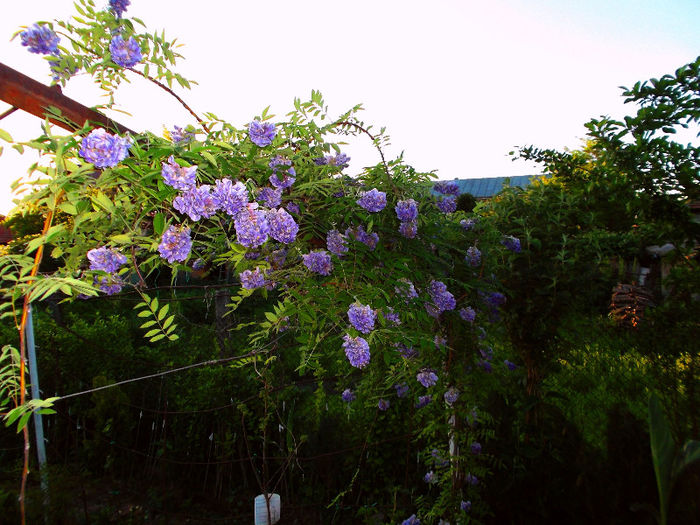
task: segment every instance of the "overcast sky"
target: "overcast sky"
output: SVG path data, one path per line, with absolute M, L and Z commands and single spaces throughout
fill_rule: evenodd
M 511 161 L 508 152 L 521 145 L 576 149 L 585 133 L 584 122 L 604 114 L 620 117 L 630 111 L 623 107 L 619 86 L 667 73 L 695 59 L 700 52 L 700 0 L 516 0 L 462 1 L 358 0 L 234 1 L 132 0 L 127 14 L 143 18 L 150 31 L 166 29 L 166 37 L 177 37 L 185 59 L 176 70 L 200 84 L 179 94 L 199 113 L 210 111 L 242 128 L 268 104 L 280 120 L 292 107 L 293 97 L 307 98 L 313 88 L 321 91 L 333 115 L 361 102 L 366 109 L 359 118 L 378 127 L 385 125 L 393 141 L 387 156 L 393 157 L 404 151 L 406 161 L 421 171 L 436 170 L 441 179 L 505 176 L 537 173 L 537 166 Z M 49 83 L 48 63 L 8 38 L 21 26 L 74 14 L 71 0 L 36 0 L 14 3 L 2 11 L 0 25 L 0 61 L 40 81 Z M 136 78 L 120 90 L 117 101 L 134 116 L 113 113 L 114 118 L 133 129 L 161 133 L 164 126 L 185 125 L 194 121 L 178 104 L 156 88 Z M 0 161 L 0 214 L 12 208 L 9 183 L 23 175 L 35 158 L 17 155 L 5 145 Z M 16 140 L 27 140 L 39 134 L 39 120 L 20 111 L 0 121 L 0 127 L 10 132 Z M 101 103 L 99 93 L 84 74 L 72 79 L 63 93 L 89 106 Z M 346 148 L 352 159 L 349 174 L 379 160 L 369 144 L 362 140 Z M 107 0 L 95 0 L 98 7 L 107 6 Z M 10 107 L 0 102 L 0 113 Z

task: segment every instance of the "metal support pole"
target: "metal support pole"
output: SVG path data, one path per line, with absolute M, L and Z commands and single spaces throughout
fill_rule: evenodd
M 28 356 L 32 399 L 40 399 L 39 382 L 35 345 L 33 323 L 31 304 L 27 311 L 26 337 Z M 38 459 L 41 476 L 41 487 L 43 492 L 46 493 L 48 489 L 48 482 L 45 469 L 46 459 L 45 442 L 44 437 L 42 416 L 36 410 L 33 414 Z

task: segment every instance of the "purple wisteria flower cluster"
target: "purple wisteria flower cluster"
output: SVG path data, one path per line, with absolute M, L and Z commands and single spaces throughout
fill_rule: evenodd
M 218 204 L 219 208 L 232 217 L 236 217 L 247 206 L 249 197 L 248 190 L 242 182 L 238 181 L 234 184 L 228 177 L 223 179 L 218 179 L 213 190 L 213 194 Z
M 104 247 L 88 250 L 87 257 L 90 262 L 90 270 L 97 271 L 102 271 L 111 274 L 116 273 L 122 265 L 124 265 L 127 261 L 127 257 L 115 250 L 102 246 Z
M 95 277 L 95 283 L 99 285 L 100 290 L 108 295 L 112 295 L 121 291 L 123 282 L 116 274 L 121 266 L 127 262 L 127 257 L 115 250 L 103 246 L 99 248 L 88 250 L 87 257 L 90 262 L 90 270 L 106 272 L 107 276 Z
M 246 270 L 240 273 L 239 277 L 241 282 L 242 287 L 246 289 L 254 289 L 263 287 L 267 286 L 268 283 L 265 278 L 265 272 L 261 267 L 257 267 L 253 270 Z
M 424 478 L 423 478 L 425 482 L 429 484 L 433 484 L 437 482 L 437 477 L 434 472 L 434 471 L 431 470 L 425 474 Z
M 181 262 L 186 260 L 190 252 L 192 244 L 190 227 L 179 227 L 171 225 L 163 234 L 158 250 L 161 257 L 165 259 L 171 264 L 177 261 Z
M 202 218 L 209 218 L 216 214 L 219 207 L 216 199 L 211 190 L 211 186 L 207 185 L 202 185 L 189 188 L 186 192 L 176 197 L 173 201 L 173 208 L 181 213 L 189 216 L 191 220 L 198 221 Z
M 473 229 L 476 224 L 477 220 L 475 219 L 463 219 L 461 220 L 460 221 L 460 225 L 465 231 L 469 231 Z
M 386 206 L 387 202 L 386 197 L 386 193 L 379 191 L 375 187 L 371 190 L 363 193 L 361 197 L 355 202 L 368 211 L 374 213 L 382 211 Z
M 185 191 L 194 187 L 196 183 L 196 177 L 197 165 L 188 167 L 181 166 L 175 161 L 174 156 L 171 155 L 166 162 L 162 163 L 161 177 L 166 184 L 176 189 Z
M 505 246 L 509 250 L 515 253 L 521 253 L 521 244 L 520 239 L 510 235 L 505 237 L 501 240 L 501 244 Z
M 100 128 L 92 130 L 86 137 L 82 139 L 79 153 L 82 158 L 101 169 L 114 167 L 127 157 L 129 149 L 133 143 L 129 137 L 121 137 L 117 135 L 113 135 Z
M 388 410 L 390 406 L 390 401 L 385 399 L 379 399 L 378 404 L 378 406 L 379 410 L 384 411 Z
M 423 408 L 432 402 L 432 396 L 430 395 L 426 395 L 422 396 L 419 396 L 418 400 L 415 405 L 416 409 L 420 409 Z
M 472 442 L 470 446 L 471 453 L 474 455 L 480 455 L 482 450 L 482 445 L 478 442 Z
M 435 191 L 444 195 L 449 195 L 458 196 L 460 193 L 459 186 L 455 182 L 447 181 L 439 181 L 434 184 L 433 188 Z
M 393 308 L 387 307 L 386 311 L 382 313 L 385 320 L 391 323 L 395 326 L 401 325 L 401 321 L 399 315 L 394 312 Z
M 123 14 L 127 9 L 130 4 L 130 0 L 109 0 L 109 6 L 117 18 L 121 18 Z
M 514 363 L 506 359 L 505 361 L 504 359 L 504 363 L 506 366 L 510 371 L 513 371 L 517 369 L 517 365 Z
M 347 314 L 350 322 L 355 329 L 364 334 L 370 333 L 374 328 L 376 316 L 376 311 L 372 309 L 369 305 L 364 305 L 357 303 L 353 303 L 349 308 Z
M 140 46 L 134 37 L 129 37 L 128 41 L 125 41 L 121 35 L 115 35 L 112 39 L 109 47 L 112 61 L 119 66 L 126 68 L 130 68 L 134 66 L 143 59 Z
M 467 250 L 466 257 L 465 255 L 465 260 L 470 266 L 474 267 L 478 267 L 481 263 L 481 253 L 479 249 L 475 246 L 470 246 Z
M 361 337 L 351 337 L 348 333 L 343 337 L 344 341 L 342 346 L 351 365 L 357 368 L 363 368 L 370 362 L 370 356 L 369 345 L 365 339 Z
M 438 377 L 434 370 L 427 368 L 425 368 L 418 373 L 416 377 L 417 381 L 422 385 L 427 388 L 434 386 L 438 382 Z
M 277 188 L 265 187 L 260 190 L 258 194 L 257 200 L 263 203 L 266 207 L 271 208 L 275 208 L 281 205 L 282 194 L 282 190 Z
M 440 281 L 432 280 L 429 285 L 428 290 L 434 306 L 438 312 L 438 314 L 444 311 L 456 309 L 456 301 L 454 297 L 447 289 L 446 285 Z
M 463 320 L 468 322 L 473 323 L 476 317 L 476 313 L 474 309 L 470 307 L 464 307 L 466 308 L 461 308 L 458 313 Z
M 395 384 L 394 387 L 395 388 L 397 397 L 402 398 L 406 397 L 408 394 L 410 390 L 409 386 L 405 383 L 400 383 L 402 384 Z
M 445 392 L 444 396 L 445 402 L 450 406 L 452 406 L 457 400 L 459 398 L 460 392 L 457 388 L 453 387 L 451 387 Z
M 269 235 L 274 239 L 285 244 L 291 244 L 296 238 L 299 228 L 297 224 L 289 213 L 282 208 L 275 210 L 270 210 L 267 214 L 267 219 L 269 226 Z
M 439 210 L 446 214 L 455 212 L 457 207 L 456 199 L 453 197 L 444 197 L 437 200 L 437 206 Z
M 33 24 L 31 27 L 20 33 L 21 45 L 27 47 L 31 53 L 40 54 L 50 54 L 59 55 L 58 44 L 60 39 L 52 29 L 47 25 L 43 25 Z
M 259 209 L 257 203 L 249 203 L 242 211 L 238 213 L 234 220 L 234 226 L 237 236 L 237 241 L 242 245 L 248 248 L 255 248 L 261 245 L 267 241 L 269 232 L 269 224 L 267 220 L 265 212 Z
M 406 199 L 408 200 L 399 201 L 395 207 L 395 209 L 397 216 L 401 222 L 399 230 L 402 236 L 411 239 L 416 237 L 417 233 L 417 224 L 416 220 L 418 215 L 418 205 L 414 199 Z
M 356 399 L 356 395 L 355 394 L 350 388 L 346 389 L 342 392 L 341 397 L 344 402 L 349 403 L 355 400 Z
M 277 134 L 274 123 L 262 122 L 258 120 L 254 120 L 249 125 L 248 131 L 250 140 L 259 147 L 265 147 L 271 144 Z
M 307 254 L 302 255 L 304 265 L 310 270 L 321 275 L 327 276 L 331 273 L 333 266 L 330 255 L 324 250 L 316 250 L 318 251 L 313 251 Z
M 472 504 L 470 500 L 465 500 L 467 501 L 462 500 L 460 504 L 460 509 L 465 512 L 469 512 L 471 509 Z
M 325 165 L 334 166 L 338 167 L 342 169 L 348 166 L 351 159 L 350 157 L 343 153 L 340 153 L 336 156 L 326 155 L 326 156 L 314 158 L 313 160 L 316 165 L 321 166 Z
M 347 244 L 347 237 L 339 232 L 338 230 L 332 229 L 327 234 L 327 247 L 329 251 L 339 257 L 343 257 L 342 256 L 349 251 Z
M 189 144 L 193 142 L 195 138 L 194 132 L 186 130 L 176 125 L 175 125 L 173 129 L 169 131 L 169 135 L 172 142 L 177 146 L 183 146 Z
M 363 226 L 359 225 L 355 230 L 348 228 L 345 233 L 346 236 L 353 235 L 356 240 L 365 244 L 372 252 L 376 247 L 379 240 L 379 235 L 375 232 L 368 233 L 364 230 Z
M 280 155 L 277 155 L 271 159 L 268 165 L 272 169 L 273 173 L 268 179 L 271 185 L 278 190 L 282 190 L 290 187 L 294 184 L 296 172 L 290 160 Z M 282 172 L 282 178 L 280 178 L 280 172 Z
M 396 294 L 404 298 L 408 304 L 409 299 L 417 298 L 418 294 L 415 288 L 413 283 L 409 280 L 405 278 L 400 278 L 399 283 L 395 287 Z
M 420 519 L 417 518 L 415 514 L 413 514 L 408 518 L 403 521 L 401 525 L 420 525 Z

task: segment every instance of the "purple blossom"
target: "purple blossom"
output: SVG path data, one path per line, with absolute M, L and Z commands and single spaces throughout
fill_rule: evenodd
M 321 275 L 329 276 L 333 268 L 333 267 L 330 255 L 324 250 L 316 250 L 318 251 L 313 251 L 307 254 L 302 255 L 304 265 L 312 271 Z
M 447 195 L 451 195 L 458 196 L 460 193 L 459 187 L 456 183 L 448 181 L 437 181 L 434 186 L 434 190 L 439 193 Z
M 285 172 L 281 180 L 275 172 L 269 177 L 269 181 L 272 186 L 280 190 L 285 189 L 291 187 L 294 183 L 296 179 Z
M 21 45 L 27 47 L 31 53 L 40 54 L 52 54 L 57 55 L 59 52 L 57 47 L 60 40 L 54 31 L 48 25 L 43 25 L 33 24 L 30 28 L 20 33 Z
M 408 199 L 406 200 L 400 201 L 396 204 L 395 209 L 397 216 L 400 221 L 404 222 L 413 221 L 417 218 L 418 214 L 418 209 L 417 202 L 413 199 Z
M 130 4 L 130 0 L 109 0 L 109 7 L 114 13 L 117 18 L 121 18 L 123 13 L 127 10 L 127 8 Z
M 395 288 L 396 294 L 406 299 L 407 303 L 411 298 L 417 298 L 418 294 L 415 289 L 414 284 L 409 280 L 405 278 L 401 278 Z
M 410 517 L 403 521 L 401 525 L 420 525 L 420 519 L 417 518 L 415 514 L 414 514 L 410 516 Z
M 88 136 L 82 139 L 79 154 L 88 162 L 92 163 L 95 167 L 100 168 L 114 167 L 127 157 L 128 151 L 132 144 L 131 139 L 127 137 L 123 138 L 117 135 L 112 135 L 101 128 L 97 128 L 90 132 Z
M 470 447 L 472 455 L 477 455 L 481 454 L 482 448 L 481 444 L 478 442 L 473 442 Z
M 253 143 L 260 147 L 264 147 L 271 144 L 276 135 L 275 125 L 268 122 L 262 122 L 258 120 L 254 120 L 249 125 L 248 131 L 249 133 L 249 137 Z
M 479 349 L 479 353 L 484 360 L 491 361 L 493 358 L 493 348 L 489 346 L 484 347 L 486 348 L 480 347 Z
M 515 253 L 521 253 L 521 243 L 519 239 L 513 236 L 505 236 L 501 242 L 507 249 Z
M 173 155 L 171 155 L 168 159 L 167 163 L 163 161 L 161 174 L 165 183 L 174 188 L 180 190 L 188 190 L 196 185 L 196 176 L 197 166 L 183 167 L 176 163 Z
M 300 212 L 300 208 L 296 203 L 292 202 L 288 202 L 285 206 L 287 210 L 291 213 L 297 214 L 297 216 Z
M 465 258 L 465 260 L 470 266 L 474 267 L 478 267 L 481 262 L 481 253 L 479 249 L 475 246 L 470 246 L 467 251 Z
M 471 509 L 472 504 L 470 500 L 466 500 L 468 501 L 461 501 L 460 508 L 461 510 L 465 512 L 469 512 Z
M 264 271 L 261 267 L 257 267 L 253 270 L 246 270 L 240 273 L 239 275 L 242 287 L 246 289 L 254 289 L 263 287 L 268 284 L 265 278 Z
M 476 219 L 462 219 L 460 222 L 461 227 L 466 231 L 469 231 L 473 229 L 476 223 Z
M 418 410 L 426 406 L 431 403 L 432 399 L 432 395 L 426 395 L 422 396 L 419 396 L 418 400 L 415 406 Z
M 476 313 L 474 309 L 470 307 L 460 308 L 459 313 L 460 317 L 465 321 L 473 323 L 475 319 L 476 315 Z
M 445 392 L 444 397 L 446 403 L 451 406 L 456 402 L 459 397 L 460 393 L 460 391 L 454 387 L 451 387 Z
M 456 209 L 456 199 L 452 197 L 446 197 L 440 198 L 437 202 L 437 206 L 439 210 L 446 214 L 449 213 L 453 213 Z
M 343 401 L 347 403 L 349 403 L 355 400 L 356 399 L 356 395 L 355 394 L 352 390 L 348 388 L 343 391 L 341 395 Z
M 433 484 L 437 482 L 437 478 L 433 471 L 432 470 L 425 474 L 424 478 L 423 478 L 426 483 Z
M 363 193 L 360 199 L 356 201 L 363 208 L 370 212 L 380 212 L 386 207 L 386 193 L 379 191 L 375 188 L 371 190 Z
M 126 68 L 131 68 L 143 59 L 140 47 L 138 43 L 132 35 L 128 41 L 124 41 L 121 35 L 116 35 L 111 39 L 110 48 L 111 58 L 113 62 L 119 66 Z
M 390 401 L 385 399 L 380 399 L 378 402 L 378 406 L 379 410 L 384 411 L 388 410 L 390 406 Z
M 406 383 L 402 383 L 400 384 L 395 384 L 394 387 L 396 389 L 396 393 L 397 397 L 402 398 L 406 397 L 408 394 L 410 389 Z
M 517 369 L 517 365 L 510 361 L 506 359 L 505 361 L 504 359 L 504 363 L 510 371 L 513 371 Z
M 248 248 L 254 248 L 260 246 L 268 239 L 269 229 L 269 225 L 267 221 L 265 212 L 257 209 L 257 203 L 250 203 L 237 215 L 234 221 L 234 226 L 237 236 L 237 241 L 242 245 Z
M 436 334 L 434 337 L 434 343 L 436 347 L 436 348 L 440 348 L 440 346 L 444 345 L 447 343 L 447 339 L 440 334 Z
M 193 270 L 199 270 L 203 269 L 206 265 L 206 263 L 202 258 L 198 258 L 193 262 L 192 267 Z
M 469 484 L 473 485 L 477 485 L 479 482 L 478 478 L 474 475 L 470 473 L 468 473 L 465 478 L 465 481 Z
M 397 350 L 403 358 L 408 359 L 412 359 L 418 356 L 418 352 L 412 346 L 408 346 L 404 344 L 400 343 L 396 343 L 395 346 Z
M 100 290 L 107 295 L 113 295 L 119 293 L 122 289 L 123 285 L 123 281 L 118 277 L 110 275 L 111 276 L 104 276 L 100 277 L 97 281 Z
M 424 305 L 427 314 L 434 318 L 438 319 L 441 312 L 437 306 L 431 303 L 426 302 Z
M 313 158 L 314 163 L 318 166 L 320 166 L 327 165 L 329 161 L 329 156 L 320 156 L 322 157 L 317 157 Z
M 273 239 L 286 244 L 292 243 L 296 238 L 299 227 L 290 214 L 282 208 L 277 209 L 279 210 L 272 210 L 267 213 L 267 219 L 269 226 L 269 234 Z
M 401 325 L 401 321 L 399 316 L 398 314 L 394 312 L 393 308 L 389 307 L 387 307 L 386 311 L 383 312 L 383 315 L 384 319 L 390 322 L 395 326 L 397 326 Z
M 332 162 L 335 166 L 340 168 L 344 168 L 348 166 L 351 159 L 347 154 L 343 153 L 339 153 L 333 160 Z M 329 158 L 329 160 L 329 165 L 331 162 Z
M 439 313 L 446 310 L 453 310 L 456 306 L 456 301 L 454 297 L 447 289 L 446 285 L 440 281 L 432 280 L 429 285 L 428 290 L 435 307 Z
M 346 237 L 337 230 L 333 229 L 327 233 L 327 247 L 330 252 L 340 257 L 344 254 L 348 252 L 348 249 L 346 241 Z
M 191 249 L 192 243 L 190 235 L 190 228 L 186 227 L 178 227 L 172 224 L 164 233 L 160 244 L 158 248 L 161 257 L 165 259 L 170 263 L 177 261 L 183 262 L 188 256 Z
M 173 208 L 180 212 L 189 216 L 191 220 L 196 221 L 202 218 L 209 218 L 215 214 L 218 208 L 217 200 L 212 193 L 210 185 L 202 185 L 198 187 L 191 187 L 173 200 Z
M 374 232 L 368 233 L 364 230 L 363 226 L 359 225 L 353 233 L 356 240 L 366 245 L 369 249 L 373 251 L 376 247 L 379 240 L 378 234 Z M 353 231 L 349 229 L 346 234 Z
M 481 299 L 490 309 L 495 310 L 507 301 L 505 295 L 499 292 L 488 292 L 486 293 L 480 292 Z
M 374 328 L 376 313 L 369 305 L 363 305 L 359 303 L 355 303 L 350 305 L 347 313 L 349 321 L 353 326 L 356 329 L 360 332 L 366 334 L 370 333 Z
M 411 239 L 415 238 L 417 234 L 417 223 L 414 221 L 409 221 L 407 222 L 401 222 L 399 227 L 399 231 L 402 236 L 406 238 Z
M 107 273 L 116 273 L 122 265 L 127 262 L 127 257 L 115 250 L 103 246 L 103 247 L 98 248 L 87 251 L 87 257 L 90 262 L 90 270 L 99 271 L 103 271 Z
M 427 368 L 420 371 L 416 376 L 417 381 L 427 388 L 434 386 L 438 382 L 438 377 L 434 370 Z
M 354 338 L 347 334 L 343 338 L 344 342 L 342 346 L 351 365 L 357 368 L 363 368 L 370 362 L 370 356 L 369 345 L 365 339 L 359 336 Z
M 247 206 L 249 197 L 247 189 L 243 183 L 237 181 L 235 184 L 229 178 L 217 179 L 212 194 L 218 207 L 226 212 L 229 216 L 234 217 Z
M 281 202 L 282 190 L 266 187 L 261 189 L 258 195 L 257 200 L 261 201 L 263 204 L 269 208 L 275 208 L 280 206 Z
M 173 129 L 169 131 L 170 138 L 175 145 L 185 145 L 190 143 L 194 141 L 195 137 L 194 133 L 190 131 L 184 130 L 180 127 L 175 125 Z

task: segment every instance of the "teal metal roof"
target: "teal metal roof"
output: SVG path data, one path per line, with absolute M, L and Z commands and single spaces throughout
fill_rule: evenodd
M 497 194 L 505 185 L 508 180 L 510 186 L 517 186 L 523 188 L 527 187 L 530 183 L 533 177 L 540 177 L 540 175 L 521 175 L 523 176 L 499 177 L 493 177 L 466 179 L 455 179 L 453 182 L 459 186 L 460 194 L 465 193 L 469 193 L 478 199 L 488 198 Z

